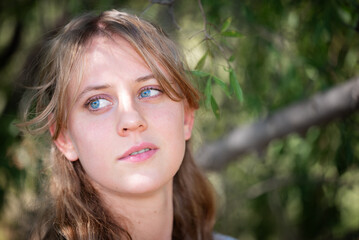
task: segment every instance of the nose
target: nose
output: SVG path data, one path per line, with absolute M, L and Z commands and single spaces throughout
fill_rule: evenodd
M 119 117 L 117 129 L 118 134 L 123 137 L 127 136 L 132 133 L 137 132 L 141 132 L 147 129 L 147 123 L 141 111 L 131 104 L 129 104 L 123 108 L 122 111 L 119 111 Z

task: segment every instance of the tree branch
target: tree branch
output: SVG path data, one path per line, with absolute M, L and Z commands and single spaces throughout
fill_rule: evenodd
M 206 16 L 204 11 L 203 6 L 201 2 L 201 0 L 198 0 L 198 5 L 200 9 L 201 14 L 203 19 L 204 28 L 205 40 L 210 39 L 209 32 L 208 34 L 207 28 L 207 24 L 208 24 Z
M 211 41 L 219 50 L 221 54 L 226 61 L 229 69 L 230 67 L 231 69 L 231 65 L 225 53 L 225 51 L 221 44 L 217 43 L 213 37 L 210 33 L 208 29 L 209 22 L 208 22 L 201 0 L 198 0 L 198 6 L 199 6 L 203 21 L 204 28 L 202 32 L 204 33 L 204 39 L 201 41 Z
M 173 5 L 175 2 L 175 0 L 149 0 L 149 4 L 141 14 L 141 16 L 154 4 L 156 4 L 168 6 L 168 13 L 170 16 L 174 25 L 175 25 L 176 29 L 180 29 L 180 27 L 177 22 L 174 13 L 174 9 Z
M 196 158 L 198 164 L 205 169 L 213 170 L 217 170 L 224 167 L 238 157 L 252 151 L 257 151 L 264 147 L 274 139 L 283 137 L 293 132 L 301 133 L 306 132 L 311 126 L 324 124 L 355 111 L 359 106 L 359 78 L 355 78 L 333 88 L 326 92 L 317 94 L 307 100 L 293 104 L 271 115 L 266 118 L 249 125 L 237 128 L 223 138 L 212 143 L 206 144 L 198 151 Z

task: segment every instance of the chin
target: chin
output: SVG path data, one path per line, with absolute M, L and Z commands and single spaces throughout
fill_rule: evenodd
M 150 195 L 157 192 L 162 190 L 165 191 L 172 191 L 172 178 L 168 180 L 161 179 L 161 180 L 157 178 L 150 178 L 146 176 L 137 176 L 136 179 L 131 179 L 127 185 L 126 187 L 129 194 L 144 195 Z

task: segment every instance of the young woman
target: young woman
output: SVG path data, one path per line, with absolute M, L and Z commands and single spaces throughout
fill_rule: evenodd
M 216 239 L 220 237 L 212 233 L 215 211 L 212 189 L 193 161 L 188 146 L 194 119 L 194 110 L 198 108 L 198 94 L 188 81 L 182 58 L 173 42 L 166 37 L 162 30 L 135 16 L 113 10 L 98 15 L 85 15 L 73 20 L 48 41 L 41 52 L 36 68 L 36 90 L 25 111 L 25 122 L 21 125 L 33 133 L 39 134 L 48 131 L 52 137 L 52 142 L 49 195 L 44 212 L 30 239 L 164 239 Z

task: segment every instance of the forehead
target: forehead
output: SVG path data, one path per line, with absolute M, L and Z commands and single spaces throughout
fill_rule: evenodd
M 128 41 L 120 37 L 109 38 L 107 37 L 94 37 L 89 44 L 84 53 L 84 72 L 89 71 L 94 69 L 92 68 L 106 67 L 116 65 L 120 68 L 121 66 L 126 65 L 128 70 L 125 72 L 130 72 L 131 65 L 142 65 L 147 68 L 147 66 L 143 59 L 131 45 Z
M 78 95 L 82 88 L 89 84 L 94 84 L 104 80 L 111 82 L 120 79 L 131 79 L 136 78 L 140 75 L 151 73 L 151 71 L 143 59 L 132 46 L 128 41 L 120 37 L 108 38 L 110 37 L 94 37 L 88 44 L 84 50 L 81 62 L 78 65 L 78 76 L 73 75 L 68 91 L 71 98 Z
M 85 58 L 92 58 L 98 56 L 105 53 L 112 52 L 114 57 L 117 57 L 130 56 L 137 59 L 139 61 L 143 61 L 142 59 L 135 50 L 134 48 L 128 41 L 121 37 L 117 36 L 108 37 L 102 36 L 97 36 L 93 38 L 89 41 L 89 42 L 84 53 Z

